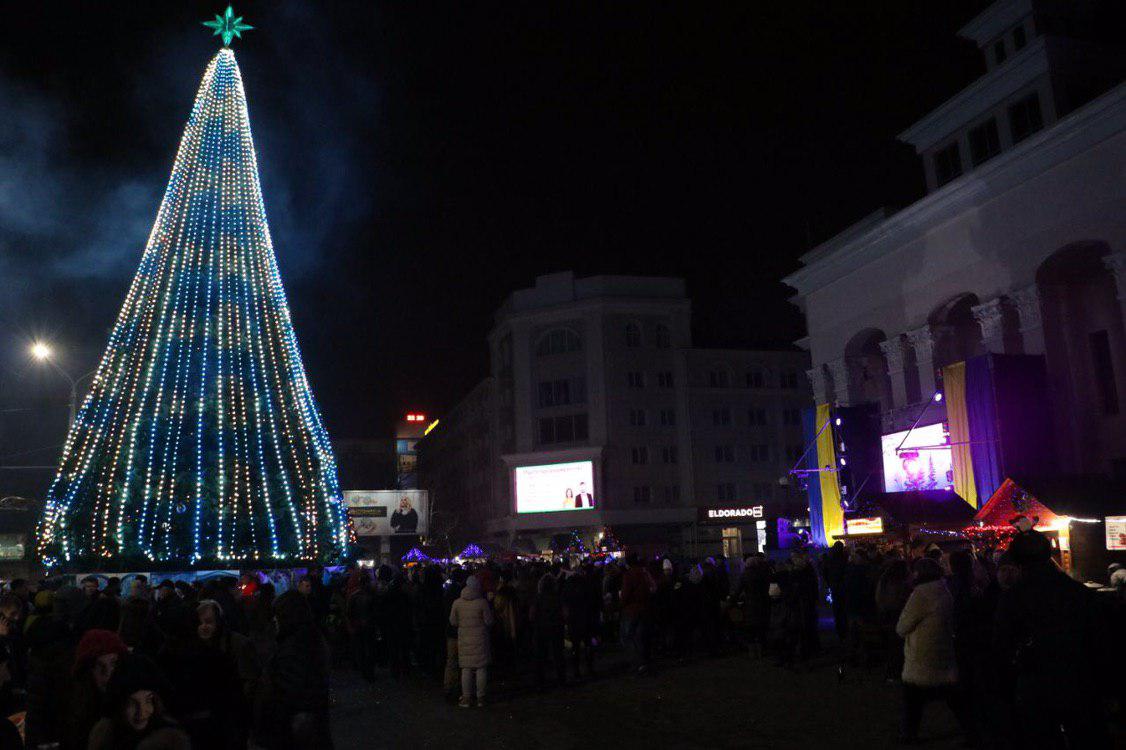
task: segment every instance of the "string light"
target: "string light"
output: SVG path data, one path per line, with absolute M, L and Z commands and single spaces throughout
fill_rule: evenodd
M 343 507 L 331 445 L 303 366 L 268 227 L 241 74 L 232 51 L 225 47 L 213 57 L 201 81 L 154 225 L 89 392 L 68 435 L 38 530 L 37 552 L 47 566 L 119 559 L 198 566 L 246 561 L 330 561 L 342 555 L 355 537 Z

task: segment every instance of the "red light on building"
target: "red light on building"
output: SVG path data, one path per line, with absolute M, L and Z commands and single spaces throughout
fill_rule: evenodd
M 408 413 L 405 417 L 405 421 L 410 422 L 417 422 L 421 423 L 426 421 L 426 415 L 418 413 Z

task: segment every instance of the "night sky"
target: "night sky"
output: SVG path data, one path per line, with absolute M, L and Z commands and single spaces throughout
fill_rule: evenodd
M 778 279 L 797 267 L 798 255 L 882 205 L 904 205 L 923 193 L 918 159 L 895 135 L 971 80 L 982 66 L 974 46 L 953 33 L 987 3 L 983 0 L 930 3 L 657 3 L 305 2 L 239 2 L 234 10 L 257 28 L 233 44 L 244 75 L 270 225 L 314 393 L 334 437 L 383 436 L 406 409 L 441 414 L 487 373 L 486 337 L 494 311 L 508 293 L 554 271 L 685 276 L 694 301 L 696 342 L 706 346 L 781 346 L 802 335 L 801 320 Z M 226 6 L 210 3 L 58 2 L 8 5 L 0 37 L 0 464 L 58 459 L 67 390 L 60 378 L 29 363 L 25 345 L 37 335 L 54 341 L 75 375 L 95 367 L 147 238 L 199 80 L 218 43 L 200 23 Z

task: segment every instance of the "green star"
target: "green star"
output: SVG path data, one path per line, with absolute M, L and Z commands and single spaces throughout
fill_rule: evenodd
M 243 18 L 234 16 L 234 11 L 229 5 L 223 15 L 216 14 L 214 21 L 204 22 L 201 24 L 214 30 L 213 36 L 221 36 L 225 47 L 229 46 L 233 38 L 241 38 L 241 32 L 254 29 L 250 25 L 242 23 Z

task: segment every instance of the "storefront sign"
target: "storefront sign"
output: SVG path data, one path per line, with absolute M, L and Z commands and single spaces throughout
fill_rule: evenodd
M 732 523 L 736 524 L 753 522 L 764 517 L 764 505 L 749 506 L 725 508 L 698 508 L 698 523 L 709 524 Z
M 1107 550 L 1118 551 L 1126 551 L 1126 516 L 1107 516 L 1105 520 L 1106 544 Z
M 884 532 L 882 517 L 870 517 L 866 518 L 853 518 L 845 520 L 845 525 L 846 533 L 850 535 L 859 534 L 879 534 Z

